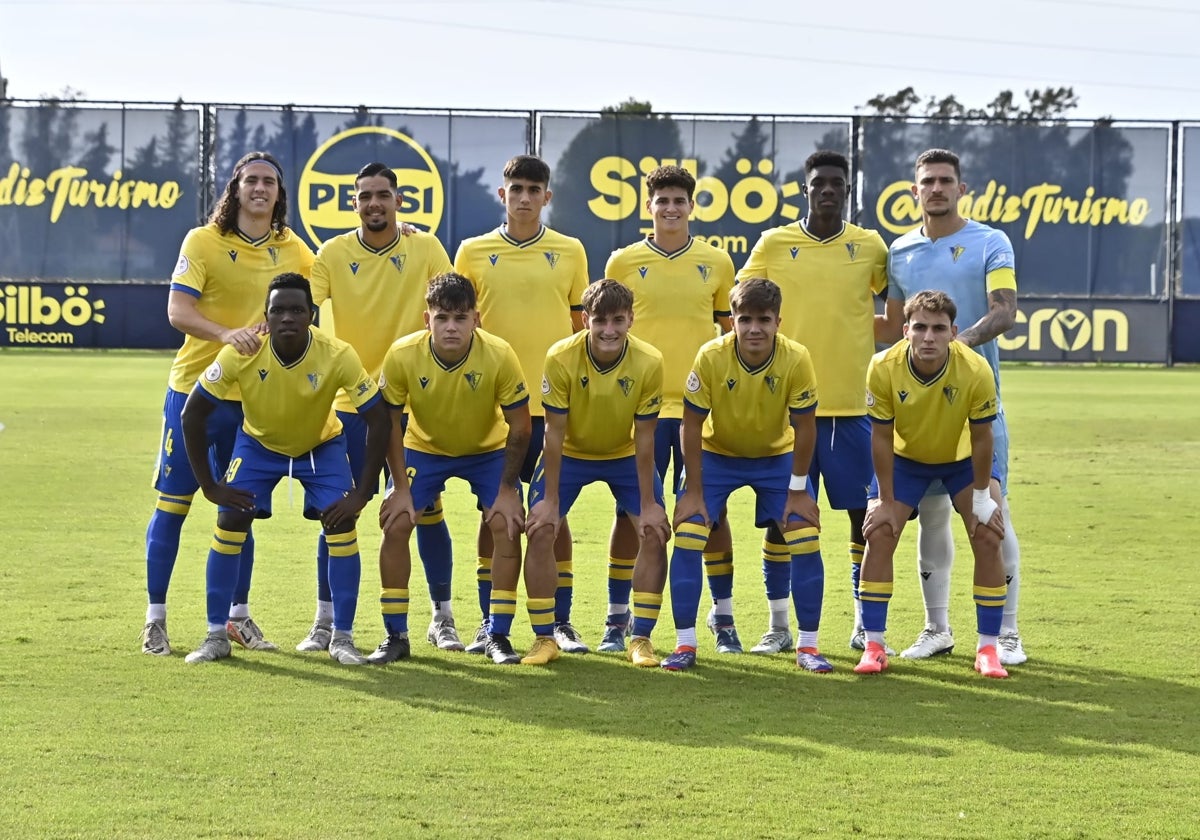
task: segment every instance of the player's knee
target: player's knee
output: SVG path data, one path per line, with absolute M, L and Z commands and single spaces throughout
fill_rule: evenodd
M 245 512 L 228 510 L 219 512 L 217 519 L 217 526 L 224 530 L 230 531 L 247 532 L 250 530 L 253 520 L 253 515 Z

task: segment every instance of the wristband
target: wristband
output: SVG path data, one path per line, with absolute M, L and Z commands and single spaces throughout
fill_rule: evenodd
M 985 523 L 990 520 L 992 515 L 998 507 L 997 503 L 991 498 L 989 489 L 973 489 L 972 498 L 972 512 L 981 523 Z
M 791 491 L 804 491 L 807 487 L 807 480 L 806 476 L 792 474 L 790 478 L 788 489 Z

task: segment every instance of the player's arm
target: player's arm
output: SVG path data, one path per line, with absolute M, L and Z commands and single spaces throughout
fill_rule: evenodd
M 876 315 L 874 321 L 875 339 L 877 343 L 893 344 L 903 338 L 904 310 L 905 301 L 898 298 L 887 298 L 885 302 L 885 311 L 882 316 Z
M 488 515 L 500 514 L 506 519 L 509 538 L 515 540 L 524 528 L 524 512 L 519 489 L 520 470 L 526 456 L 531 436 L 531 421 L 527 401 L 522 401 L 519 405 L 509 408 L 501 408 L 508 428 L 504 453 L 504 463 L 499 489 Z
M 561 521 L 559 496 L 563 446 L 568 419 L 567 412 L 547 409 L 545 413 L 544 441 L 541 462 L 544 484 L 544 496 L 530 511 L 525 531 L 531 535 L 542 527 L 551 526 L 556 534 Z
M 959 332 L 956 339 L 972 347 L 976 347 L 994 339 L 1013 327 L 1016 323 L 1017 305 L 1017 295 L 1015 273 L 1011 265 L 1011 251 L 1009 260 L 1004 260 L 1004 252 L 1002 248 L 999 257 L 1001 263 L 1006 263 L 987 272 L 985 280 L 988 296 L 988 312 L 974 324 Z
M 894 421 L 881 421 L 872 417 L 871 448 L 872 461 L 878 487 L 878 498 L 874 504 L 869 504 L 863 527 L 864 536 L 869 537 L 876 529 L 886 526 L 891 528 L 893 535 L 899 535 L 903 525 L 896 516 L 894 490 Z
M 367 428 L 363 467 L 354 489 L 345 497 L 332 505 L 322 512 L 322 525 L 331 532 L 352 524 L 374 494 L 374 487 L 387 455 L 389 439 L 392 431 L 391 418 L 383 400 L 377 397 L 366 405 L 359 407 L 358 411 Z
M 791 411 L 790 421 L 794 434 L 792 471 L 789 483 L 789 489 L 781 526 L 784 530 L 792 513 L 799 516 L 813 526 L 819 528 L 819 510 L 814 498 L 807 493 L 807 478 L 816 444 L 817 429 L 815 409 L 802 412 Z
M 390 431 L 387 442 L 385 460 L 392 478 L 392 488 L 381 504 L 379 515 L 380 527 L 386 532 L 400 516 L 407 515 L 412 523 L 416 523 L 416 513 L 413 505 L 404 449 L 403 405 L 393 405 L 389 403 L 388 408 Z
M 251 512 L 255 507 L 253 494 L 246 490 L 233 488 L 221 483 L 213 476 L 208 458 L 207 420 L 216 408 L 216 399 L 197 384 L 187 398 L 181 417 L 185 448 L 190 465 L 205 498 L 217 505 Z
M 186 292 L 173 289 L 169 292 L 167 312 L 169 321 L 173 327 L 188 335 L 204 340 L 219 342 L 233 346 L 242 355 L 253 355 L 261 346 L 260 334 L 266 332 L 262 324 L 249 327 L 232 328 L 217 323 L 204 316 L 198 309 L 198 298 Z
M 712 523 L 704 501 L 703 484 L 701 468 L 702 460 L 702 435 L 704 422 L 707 412 L 697 409 L 685 400 L 685 404 L 681 427 L 681 446 L 683 451 L 685 484 L 684 492 L 676 502 L 673 519 L 673 524 L 677 527 L 682 522 L 694 516 L 699 515 L 707 528 Z
M 663 505 L 657 500 L 655 492 L 655 435 L 658 419 L 656 416 L 635 418 L 634 428 L 635 462 L 639 489 L 640 503 L 639 525 L 642 537 L 649 530 L 657 532 L 660 539 L 664 544 L 670 539 L 671 529 Z
M 1003 538 L 1005 529 L 1002 507 L 992 495 L 992 485 L 991 470 L 994 452 L 994 438 L 991 422 L 969 422 L 973 480 L 972 511 L 979 524 L 985 524 Z

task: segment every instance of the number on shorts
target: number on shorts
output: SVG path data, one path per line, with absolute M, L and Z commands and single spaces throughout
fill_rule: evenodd
M 231 483 L 234 479 L 243 459 L 239 457 L 232 460 L 229 465 L 224 478 L 224 482 L 227 484 Z

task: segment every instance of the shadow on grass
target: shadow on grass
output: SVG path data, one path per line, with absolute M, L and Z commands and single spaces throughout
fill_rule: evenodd
M 231 665 L 261 674 L 309 681 L 326 690 L 359 692 L 379 701 L 381 717 L 401 721 L 410 710 L 462 715 L 465 730 L 484 737 L 512 724 L 532 725 L 546 730 L 682 746 L 737 746 L 789 755 L 818 754 L 828 748 L 929 757 L 958 753 L 963 741 L 978 741 L 1017 752 L 1061 756 L 1139 755 L 1154 750 L 1200 755 L 1200 728 L 1191 712 L 1200 707 L 1200 686 L 1042 659 L 1013 670 L 1010 680 L 986 680 L 975 673 L 966 655 L 916 663 L 894 658 L 887 674 L 864 678 L 851 672 L 857 657 L 830 655 L 837 671 L 827 676 L 797 672 L 789 657 L 703 655 L 695 670 L 679 674 L 633 667 L 618 654 L 565 655 L 547 668 L 496 666 L 478 656 L 442 653 L 418 646 L 415 659 L 383 667 L 348 668 L 294 653 L 235 655 Z

